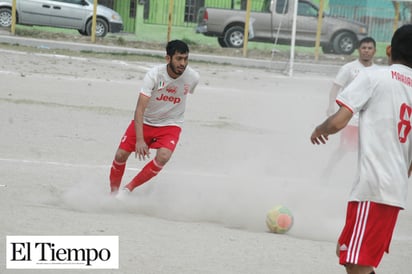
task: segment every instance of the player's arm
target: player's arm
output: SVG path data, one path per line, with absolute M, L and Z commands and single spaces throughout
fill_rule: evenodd
M 337 112 L 331 116 L 326 119 L 323 123 L 316 127 L 312 134 L 310 138 L 313 144 L 318 144 L 322 143 L 325 144 L 328 139 L 328 135 L 334 134 L 344 128 L 352 117 L 353 115 L 352 111 L 345 106 L 341 106 Z
M 137 103 L 134 115 L 134 119 L 136 135 L 135 157 L 139 157 L 139 160 L 144 160 L 147 155 L 148 158 L 150 153 L 148 147 L 144 140 L 143 129 L 143 119 L 144 113 L 149 101 L 150 97 L 147 96 L 141 93 L 140 94 Z
M 339 85 L 335 83 L 333 83 L 333 84 L 330 91 L 329 96 L 329 103 L 327 111 L 327 116 L 331 116 L 334 112 L 335 114 L 335 109 L 336 99 L 338 94 L 342 87 Z

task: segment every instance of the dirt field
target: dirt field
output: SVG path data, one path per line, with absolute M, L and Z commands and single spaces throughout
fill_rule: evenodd
M 201 81 L 194 95 L 189 98 L 185 124 L 180 142 L 172 159 L 161 173 L 150 182 L 135 191 L 124 205 L 109 197 L 108 171 L 120 138 L 131 119 L 144 74 L 157 60 L 100 59 L 95 57 L 74 56 L 18 51 L 9 48 L 0 50 L 1 61 L 0 66 L 0 171 L 2 175 L 0 183 L 0 235 L 118 235 L 120 239 L 120 270 L 98 270 L 96 273 L 192 273 L 297 273 L 345 273 L 334 254 L 336 238 L 343 224 L 346 202 L 354 172 L 355 155 L 349 155 L 334 168 L 329 178 L 324 177 L 324 169 L 339 141 L 339 136 L 333 136 L 327 146 L 315 147 L 310 144 L 309 137 L 314 127 L 325 118 L 329 90 L 333 76 L 297 74 L 292 78 L 272 71 L 201 63 L 190 63 L 201 75 Z M 378 270 L 380 274 L 408 273 L 412 267 L 411 206 L 400 215 L 390 254 L 385 256 Z M 295 218 L 294 226 L 285 236 L 268 233 L 264 221 L 267 210 L 281 203 L 290 208 Z M 130 158 L 123 183 L 127 183 L 145 163 Z M 5 268 L 5 260 L 0 260 L 0 273 L 34 273 L 30 270 L 11 270 Z M 0 249 L 0 257 L 5 258 L 5 249 L 3 244 Z M 85 273 L 73 270 L 61 273 Z M 46 270 L 35 273 L 54 273 Z

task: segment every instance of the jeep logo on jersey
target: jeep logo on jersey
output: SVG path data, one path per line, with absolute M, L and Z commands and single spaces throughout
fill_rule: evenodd
M 156 100 L 160 101 L 171 102 L 174 104 L 177 104 L 181 102 L 181 98 L 172 96 L 166 96 L 168 95 L 161 94 L 160 97 L 156 97 Z

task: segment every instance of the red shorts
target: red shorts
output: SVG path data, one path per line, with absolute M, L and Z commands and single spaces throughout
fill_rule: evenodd
M 400 208 L 398 207 L 381 204 L 367 201 L 360 202 L 354 201 L 348 202 L 346 223 L 340 236 L 338 242 L 340 246 L 340 251 L 339 262 L 341 265 L 352 264 L 367 266 L 377 267 L 382 259 L 384 252 L 388 253 L 391 240 Z
M 346 127 L 342 129 L 341 134 L 340 142 L 342 147 L 346 150 L 349 151 L 356 151 L 358 147 L 358 128 L 357 126 L 347 125 Z
M 165 126 L 157 127 L 144 124 L 143 129 L 144 139 L 149 148 L 157 149 L 160 148 L 166 148 L 172 151 L 174 151 L 179 139 L 181 128 L 177 126 Z M 134 152 L 136 145 L 136 133 L 134 123 L 134 121 L 132 120 L 122 138 L 119 147 L 124 150 L 130 152 Z

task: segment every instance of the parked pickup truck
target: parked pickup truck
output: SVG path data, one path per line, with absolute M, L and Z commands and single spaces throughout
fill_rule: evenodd
M 250 11 L 249 37 L 249 41 L 267 42 L 281 44 L 290 44 L 292 35 L 293 11 L 294 0 L 264 0 L 261 11 Z M 220 47 L 232 47 L 239 48 L 243 47 L 244 39 L 244 32 L 246 17 L 246 11 L 241 10 L 201 7 L 198 13 L 198 18 L 196 32 L 209 36 L 217 37 Z M 357 48 L 358 41 L 367 36 L 367 26 L 361 23 L 341 18 L 330 17 L 324 13 L 322 28 L 320 39 L 320 44 L 324 53 L 346 54 L 349 55 Z M 295 44 L 299 46 L 315 46 L 318 20 L 318 7 L 308 0 L 299 0 L 296 25 L 296 35 Z
M 16 0 L 17 24 L 32 25 L 47 26 L 63 28 L 76 29 L 83 35 L 91 35 L 93 8 L 93 0 Z M 123 28 L 123 24 L 121 16 L 116 12 L 102 5 L 97 5 L 96 34 L 97 37 L 104 37 L 109 32 L 120 32 Z M 12 0 L 0 0 L 0 27 L 10 27 L 12 19 L 11 8 L 12 10 Z

